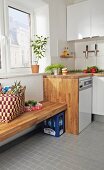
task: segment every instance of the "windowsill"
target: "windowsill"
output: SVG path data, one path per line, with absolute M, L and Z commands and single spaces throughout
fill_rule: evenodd
M 33 76 L 46 75 L 46 73 L 27 73 L 29 74 L 25 73 L 27 74 L 12 74 L 4 75 L 0 75 L 0 79 L 6 79 L 10 78 L 23 77 Z

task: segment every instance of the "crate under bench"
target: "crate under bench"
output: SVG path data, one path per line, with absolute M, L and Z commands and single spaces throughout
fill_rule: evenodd
M 21 115 L 14 120 L 8 123 L 0 123 L 0 142 L 1 142 L 19 133 L 20 132 L 21 132 L 33 126 L 34 125 L 39 123 L 59 113 L 63 111 L 66 111 L 67 107 L 66 103 L 60 103 L 56 102 L 56 103 L 45 101 L 46 102 L 42 102 L 43 106 L 44 107 L 40 110 L 36 110 L 31 112 L 26 112 Z

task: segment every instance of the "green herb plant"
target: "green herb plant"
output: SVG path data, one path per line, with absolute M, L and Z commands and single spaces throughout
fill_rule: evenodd
M 64 68 L 64 65 L 62 64 L 54 64 L 50 65 L 45 68 L 45 72 L 49 73 L 53 73 L 53 70 L 56 69 L 60 69 Z
M 29 100 L 25 102 L 25 106 L 35 106 L 37 103 L 38 102 L 33 100 Z

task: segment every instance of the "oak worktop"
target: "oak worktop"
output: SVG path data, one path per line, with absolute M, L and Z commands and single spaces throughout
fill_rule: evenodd
M 87 77 L 91 76 L 90 77 L 93 75 L 90 73 L 70 73 L 66 75 L 46 75 L 43 77 L 52 78 L 62 78 L 65 79 L 63 78 L 68 79 L 77 79 Z
M 50 78 L 62 78 L 65 79 L 63 78 L 68 79 L 77 79 L 87 77 L 99 76 L 100 78 L 100 76 L 103 77 L 104 77 L 104 72 L 100 72 L 102 73 L 92 73 L 94 74 L 90 73 L 69 73 L 66 75 L 44 75 L 44 79 L 45 77 Z
M 100 72 L 102 73 L 95 73 L 92 75 L 96 76 L 101 77 L 99 76 L 104 77 L 104 72 Z

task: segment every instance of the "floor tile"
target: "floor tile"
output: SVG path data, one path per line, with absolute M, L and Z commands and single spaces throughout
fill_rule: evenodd
M 93 122 L 89 127 L 84 130 L 81 134 L 77 136 L 69 134 L 64 134 L 60 137 L 58 138 L 47 135 L 40 133 L 36 134 L 30 138 L 23 142 L 17 145 L 2 153 L 1 152 L 0 159 L 0 170 L 104 170 L 104 123 L 94 122 Z

